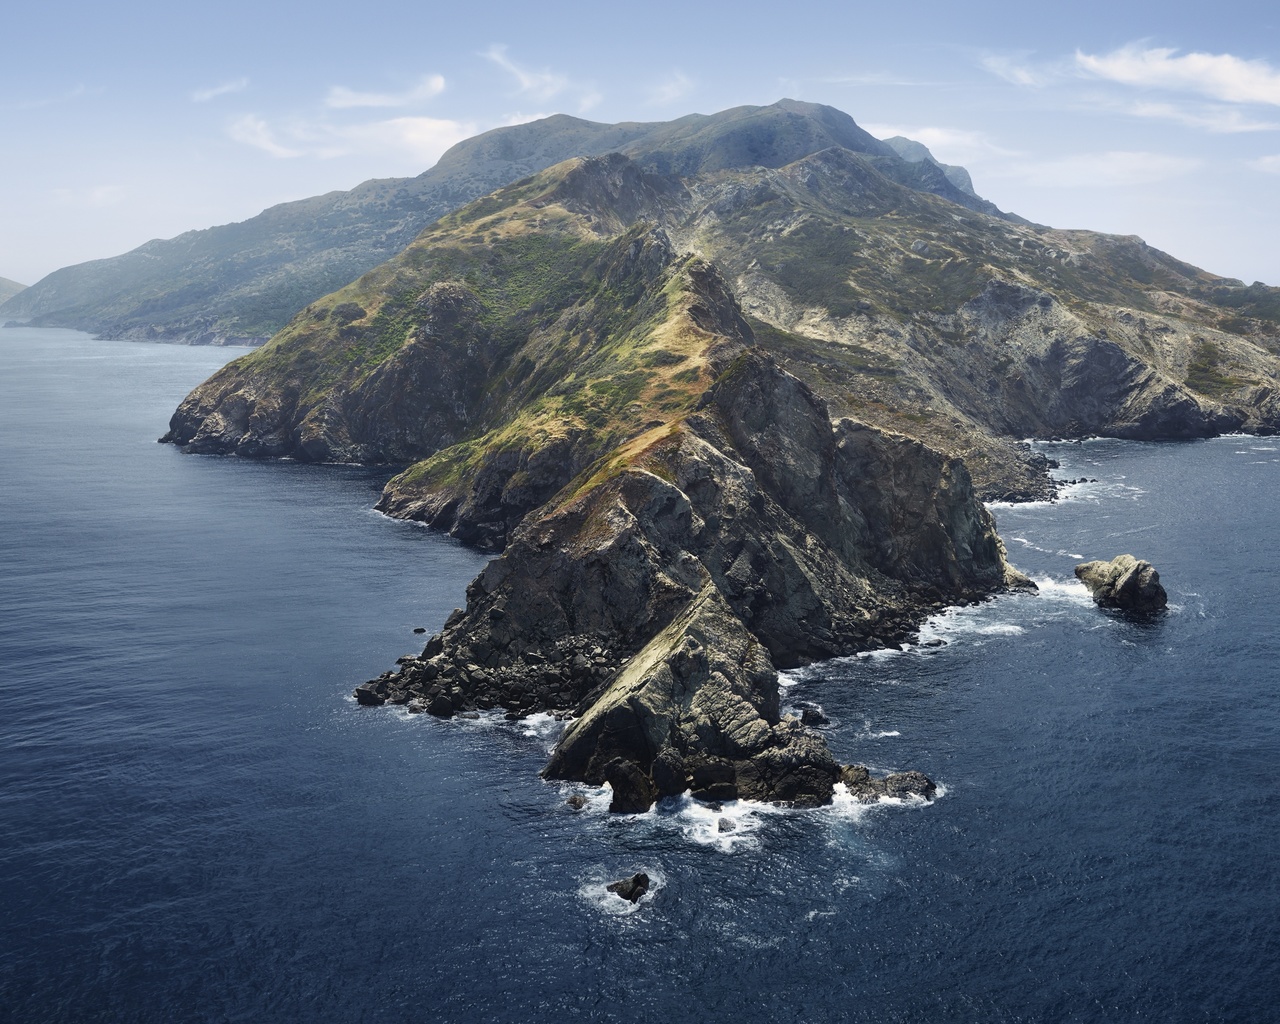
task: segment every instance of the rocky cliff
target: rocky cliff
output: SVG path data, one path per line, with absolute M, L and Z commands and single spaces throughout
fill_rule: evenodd
M 962 464 L 903 437 L 892 436 L 847 419 L 832 422 L 825 404 L 799 381 L 754 349 L 743 348 L 686 415 L 651 428 L 605 458 L 515 529 L 505 550 L 470 586 L 467 605 L 417 658 L 361 689 L 366 703 L 389 700 L 440 715 L 498 707 L 521 713 L 550 709 L 575 715 L 546 768 L 548 777 L 615 783 L 638 778 L 654 798 L 689 789 L 807 806 L 828 801 L 842 771 L 818 736 L 780 713 L 776 669 L 901 641 L 929 609 L 1025 583 L 1006 565 L 999 540 Z

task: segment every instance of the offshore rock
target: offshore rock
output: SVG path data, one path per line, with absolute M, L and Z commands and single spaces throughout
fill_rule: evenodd
M 611 883 L 606 887 L 608 891 L 616 894 L 621 898 L 630 902 L 634 903 L 647 893 L 651 881 L 645 872 L 639 872 L 634 875 Z
M 1101 607 L 1114 608 L 1149 615 L 1162 610 L 1167 606 L 1167 594 L 1160 582 L 1159 574 L 1149 562 L 1140 560 L 1129 554 L 1122 554 L 1109 562 L 1099 561 L 1077 564 L 1074 575 L 1090 590 L 1095 602 Z
M 874 778 L 865 766 L 843 766 L 840 773 L 840 781 L 844 783 L 850 794 L 863 803 L 872 803 L 884 798 L 903 799 L 914 796 L 931 801 L 936 793 L 936 784 L 922 773 L 915 771 L 893 773 L 882 778 Z

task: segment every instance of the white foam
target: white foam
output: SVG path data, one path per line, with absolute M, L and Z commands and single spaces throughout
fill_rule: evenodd
M 844 783 L 836 783 L 832 804 L 826 809 L 827 813 L 838 819 L 858 822 L 880 809 L 895 808 L 904 808 L 919 809 L 927 807 L 946 796 L 948 791 L 945 786 L 939 782 L 932 801 L 921 796 L 911 795 L 903 798 L 885 797 L 871 803 L 862 802 L 850 794 Z
M 1086 586 L 1077 579 L 1058 580 L 1048 577 L 1034 579 L 1041 599 L 1052 601 L 1064 601 L 1076 604 L 1088 605 L 1092 603 L 1092 598 Z
M 659 866 L 642 865 L 637 868 L 628 868 L 623 873 L 610 872 L 601 865 L 595 865 L 581 877 L 578 892 L 583 901 L 598 911 L 611 917 L 625 917 L 636 913 L 653 901 L 656 895 L 666 884 L 666 876 Z M 641 871 L 649 877 L 649 889 L 635 902 L 631 902 L 608 890 L 607 885 Z
M 727 800 L 712 804 L 696 800 L 686 793 L 680 796 L 661 801 L 655 810 L 657 819 L 663 824 L 673 824 L 683 838 L 700 846 L 713 847 L 725 853 L 732 853 L 742 848 L 757 849 L 760 844 L 759 832 L 764 818 L 784 811 L 772 805 L 748 800 Z M 720 830 L 722 820 L 728 827 L 727 831 Z
M 1014 636 L 1024 634 L 1026 631 L 1024 627 L 1010 623 L 997 623 L 980 627 L 975 631 L 979 634 L 985 636 Z
M 538 712 L 514 723 L 519 725 L 524 736 L 539 740 L 544 744 L 549 752 L 553 749 L 565 728 L 565 723 L 546 712 Z

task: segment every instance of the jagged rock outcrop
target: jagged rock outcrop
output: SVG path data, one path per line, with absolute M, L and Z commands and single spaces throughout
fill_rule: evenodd
M 469 588 L 467 609 L 428 644 L 423 655 L 371 684 L 377 692 L 449 697 L 452 707 L 575 711 L 545 770 L 548 777 L 614 783 L 620 810 L 689 788 L 710 798 L 745 797 L 808 807 L 828 801 L 842 770 L 819 737 L 780 712 L 776 669 L 901 640 L 936 603 L 981 597 L 1022 580 L 1007 566 L 990 517 L 975 497 L 965 467 L 914 442 L 844 420 L 833 425 L 825 405 L 803 384 L 757 352 L 745 351 L 725 370 L 688 419 L 642 436 L 627 460 L 519 526 L 506 549 Z
M 1089 590 L 1095 602 L 1100 606 L 1144 614 L 1159 612 L 1167 606 L 1167 594 L 1160 581 L 1159 574 L 1149 562 L 1137 559 L 1129 554 L 1122 554 L 1109 561 L 1093 561 L 1075 566 L 1075 575 Z

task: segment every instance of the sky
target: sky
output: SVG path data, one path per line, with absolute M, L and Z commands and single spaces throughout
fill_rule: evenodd
M 658 0 L 645 4 L 387 2 L 282 4 L 270 2 L 71 4 L 44 0 L 9 6 L 0 23 L 0 276 L 29 285 L 59 267 L 125 252 L 153 238 L 248 218 L 272 204 L 426 170 L 450 145 L 477 132 L 558 112 L 598 121 L 656 121 L 789 97 L 836 106 L 878 137 L 903 134 L 925 143 L 941 161 L 967 166 L 980 195 L 1039 224 L 1139 235 L 1158 248 L 1218 274 L 1280 286 L 1280 5 L 1255 3 L 1182 4 L 1081 0 L 1069 6 L 986 2 L 695 4 Z

